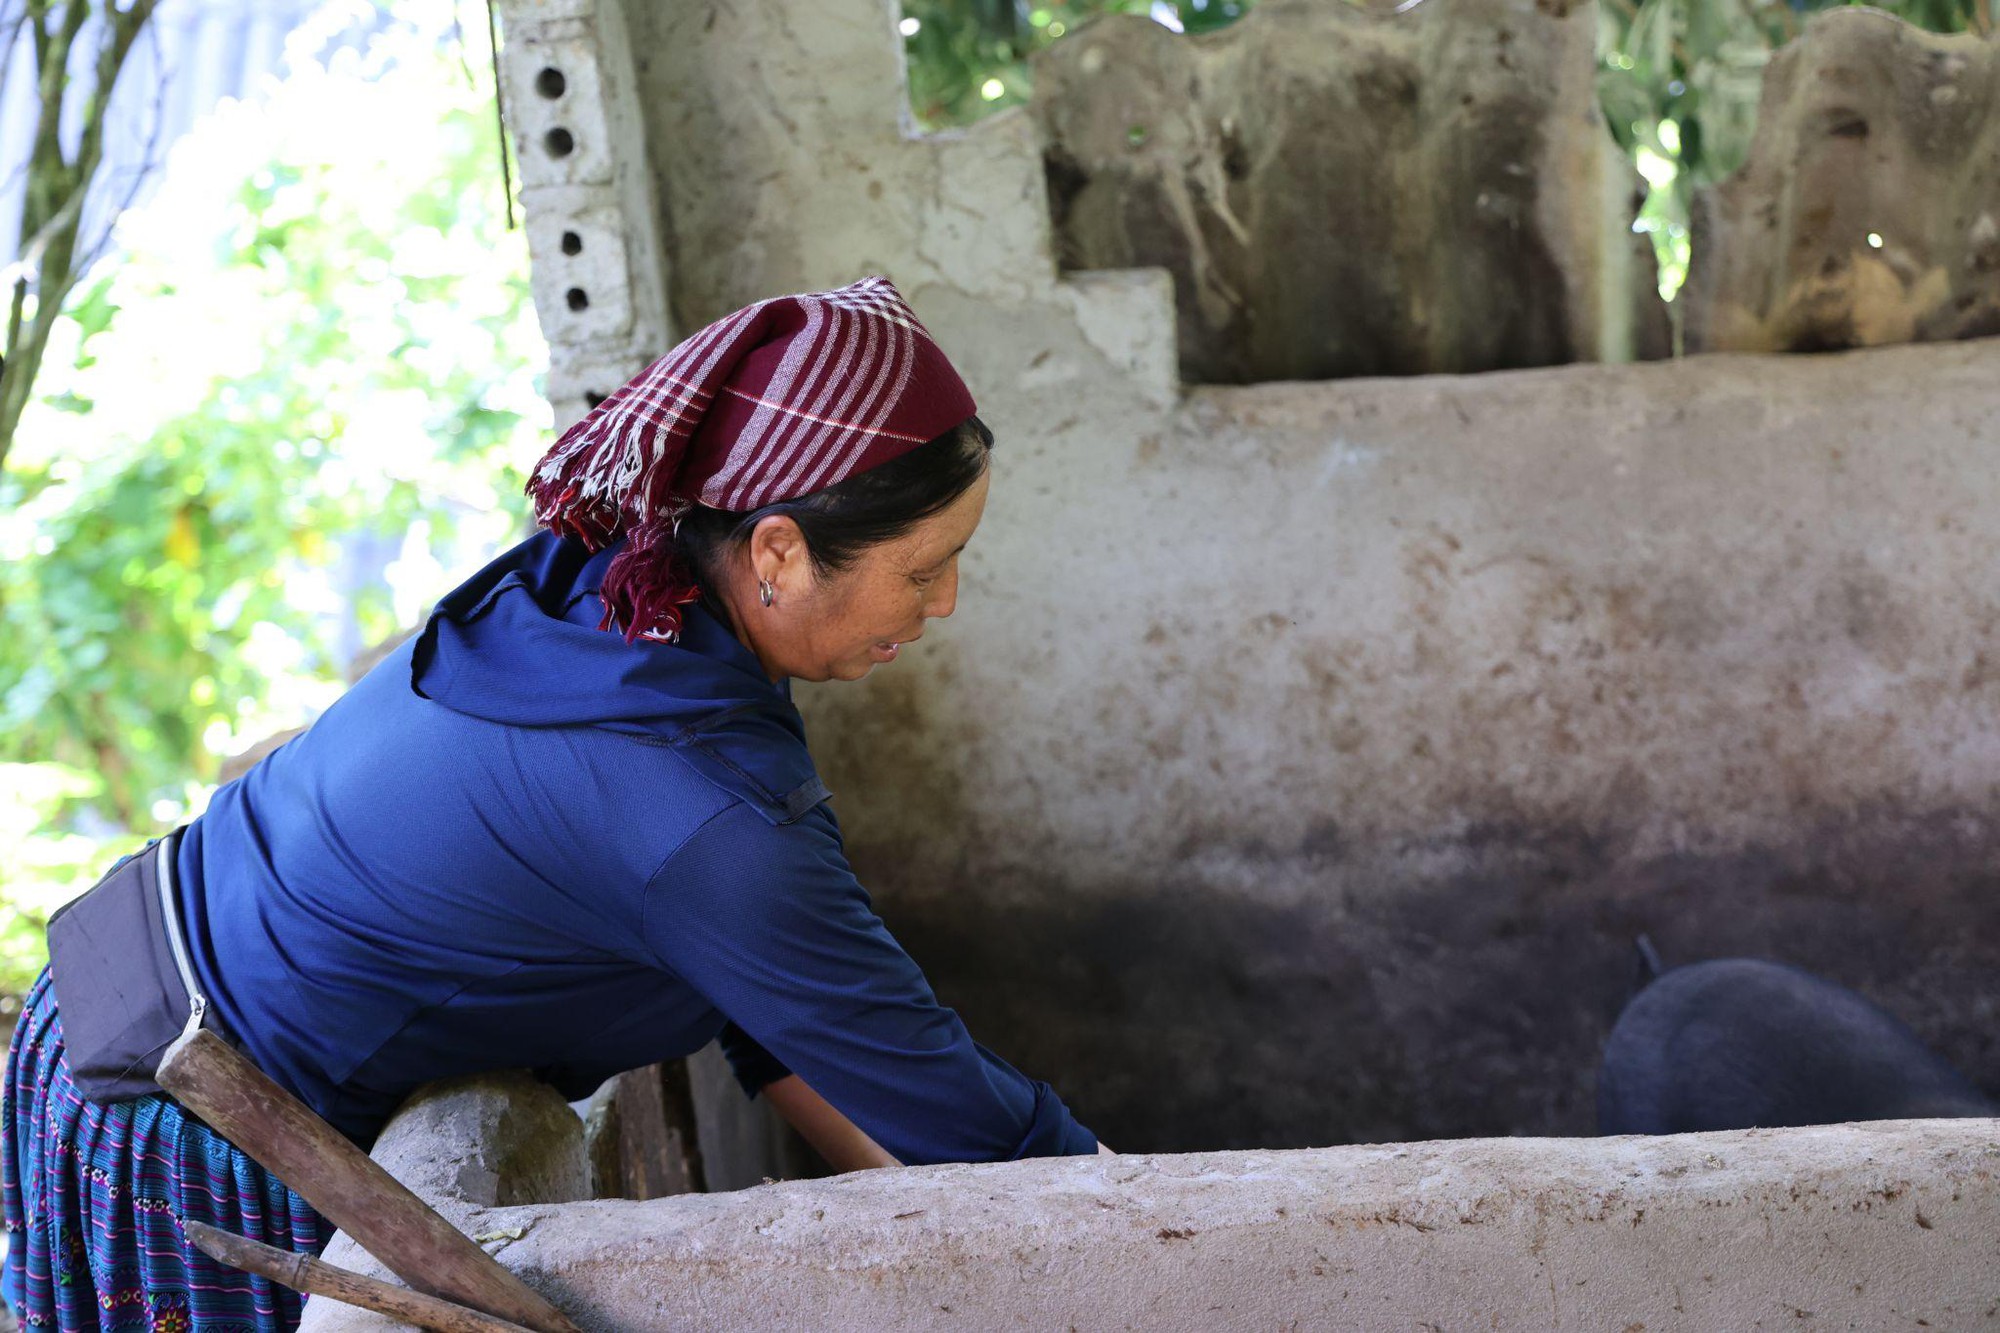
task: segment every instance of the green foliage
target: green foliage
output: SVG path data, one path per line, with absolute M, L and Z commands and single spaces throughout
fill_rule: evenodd
M 221 111 L 176 149 L 158 197 L 120 227 L 126 259 L 72 300 L 0 485 L 0 799 L 18 827 L 0 878 L 0 988 L 21 986 L 39 964 L 39 919 L 136 838 L 183 819 L 204 801 L 222 757 L 306 718 L 343 688 L 334 632 L 356 611 L 364 640 L 382 637 L 413 617 L 442 584 L 438 553 L 490 550 L 524 522 L 524 472 L 545 440 L 547 411 L 533 380 L 545 354 L 528 301 L 524 241 L 505 231 L 490 82 L 485 53 L 452 54 L 448 8 L 405 6 L 364 58 L 293 76 L 262 103 Z M 371 534 L 410 562 L 406 588 L 343 587 L 345 549 Z
M 104 849 L 96 838 L 64 829 L 61 820 L 65 807 L 95 797 L 98 785 L 92 776 L 55 764 L 0 764 L 0 837 L 9 851 L 0 900 L 0 995 L 21 995 L 47 957 L 43 933 L 49 912 L 87 886 L 104 861 Z
M 18 44 L 26 45 L 35 82 L 32 131 L 26 161 L 20 165 L 19 261 L 8 266 L 8 278 L 0 297 L 7 311 L 0 333 L 0 461 L 4 464 L 51 338 L 70 295 L 96 258 L 93 247 L 79 244 L 85 200 L 99 174 L 108 109 L 127 56 L 150 18 L 156 0 L 20 0 L 0 0 L 0 84 L 4 84 Z M 80 65 L 88 67 L 89 77 L 78 86 L 72 75 Z

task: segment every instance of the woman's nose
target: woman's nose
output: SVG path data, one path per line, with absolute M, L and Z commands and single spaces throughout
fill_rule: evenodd
M 928 618 L 942 618 L 950 616 L 954 612 L 958 585 L 958 572 L 955 562 L 951 569 L 934 585 L 933 594 L 923 613 Z

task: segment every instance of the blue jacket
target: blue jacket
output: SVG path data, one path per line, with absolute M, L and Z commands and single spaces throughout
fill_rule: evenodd
M 600 629 L 599 579 L 611 556 L 544 534 L 517 546 L 443 600 L 421 635 L 390 656 L 295 739 L 218 793 L 184 838 L 178 858 L 182 907 L 197 971 L 222 1021 L 259 1065 L 349 1135 L 365 1142 L 420 1082 L 497 1067 L 533 1067 L 574 1098 L 616 1072 L 695 1051 L 720 1035 L 747 1092 L 791 1069 L 898 1158 L 912 1164 L 1090 1153 L 1097 1144 L 1054 1094 L 975 1043 L 885 928 L 850 869 L 790 697 L 716 618 L 691 606 L 681 645 L 635 644 Z

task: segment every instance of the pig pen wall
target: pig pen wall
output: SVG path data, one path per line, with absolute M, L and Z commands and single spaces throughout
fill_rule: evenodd
M 2000 973 L 1992 803 L 2000 756 L 1992 721 L 2000 677 L 1998 345 L 1982 344 L 1777 362 L 1748 358 L 1446 379 L 1201 391 L 1135 439 L 1084 407 L 1077 426 L 1002 450 L 990 517 L 967 561 L 962 612 L 863 688 L 816 693 L 809 721 L 859 869 L 892 925 L 978 1034 L 1059 1087 L 1112 1144 L 1176 1150 L 1591 1130 L 1594 1053 L 1634 979 L 1633 936 L 1648 931 L 1670 960 L 1749 952 L 1791 960 L 1876 995 L 1990 1087 L 2000 1076 L 1991 1034 Z
M 1975 1328 L 2000 1318 L 2000 1146 L 1993 1121 L 1931 1121 L 1606 1140 L 1492 1140 L 1301 1150 L 1080 1158 L 890 1170 L 647 1202 L 583 1201 L 584 1153 L 578 1121 L 552 1090 L 519 1076 L 459 1081 L 420 1092 L 377 1140 L 373 1156 L 588 1331 L 1050 1329 L 1626 1330 Z M 393 1322 L 318 1296 L 307 1303 L 302 1333 L 382 1333 Z M 325 1257 L 339 1266 L 388 1276 L 351 1238 L 336 1236 Z
M 1632 936 L 1648 931 L 1671 961 L 1750 952 L 1789 960 L 1865 990 L 1990 1088 L 1999 1087 L 2000 908 L 1995 905 L 2000 496 L 2000 344 L 1965 342 L 1823 356 L 1736 356 L 1403 379 L 1188 388 L 1178 382 L 1174 283 L 1165 269 L 1059 273 L 1037 121 L 1012 112 L 950 135 L 909 132 L 893 4 L 871 0 L 738 0 L 725 4 L 508 0 L 504 68 L 559 417 L 570 421 L 682 334 L 751 299 L 888 273 L 962 368 L 1000 439 L 989 516 L 965 559 L 959 612 L 861 685 L 801 689 L 814 746 L 858 871 L 891 927 L 982 1041 L 1061 1091 L 1082 1119 L 1123 1150 L 1259 1148 L 1470 1135 L 1588 1133 L 1595 1051 L 1633 980 Z M 1624 248 L 1565 223 L 1576 346 L 1602 344 L 1587 293 L 1630 290 Z M 1624 188 L 1601 154 L 1577 150 L 1541 161 L 1540 208 L 1561 219 Z M 1588 9 L 1482 0 L 1422 22 L 1548 23 L 1567 60 L 1589 62 Z M 1550 127 L 1594 112 L 1588 78 L 1565 77 Z

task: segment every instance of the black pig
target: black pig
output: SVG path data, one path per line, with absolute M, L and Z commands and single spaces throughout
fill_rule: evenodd
M 1853 991 L 1790 966 L 1752 959 L 1726 959 L 1688 965 L 1661 973 L 1628 1003 L 1607 1041 L 1597 1081 L 1600 1134 L 1652 1134 L 1890 1119 L 2000 1115 L 2000 1107 L 1927 1047 L 1901 1022 Z M 1643 940 L 1640 951 L 1657 973 L 1657 961 Z

